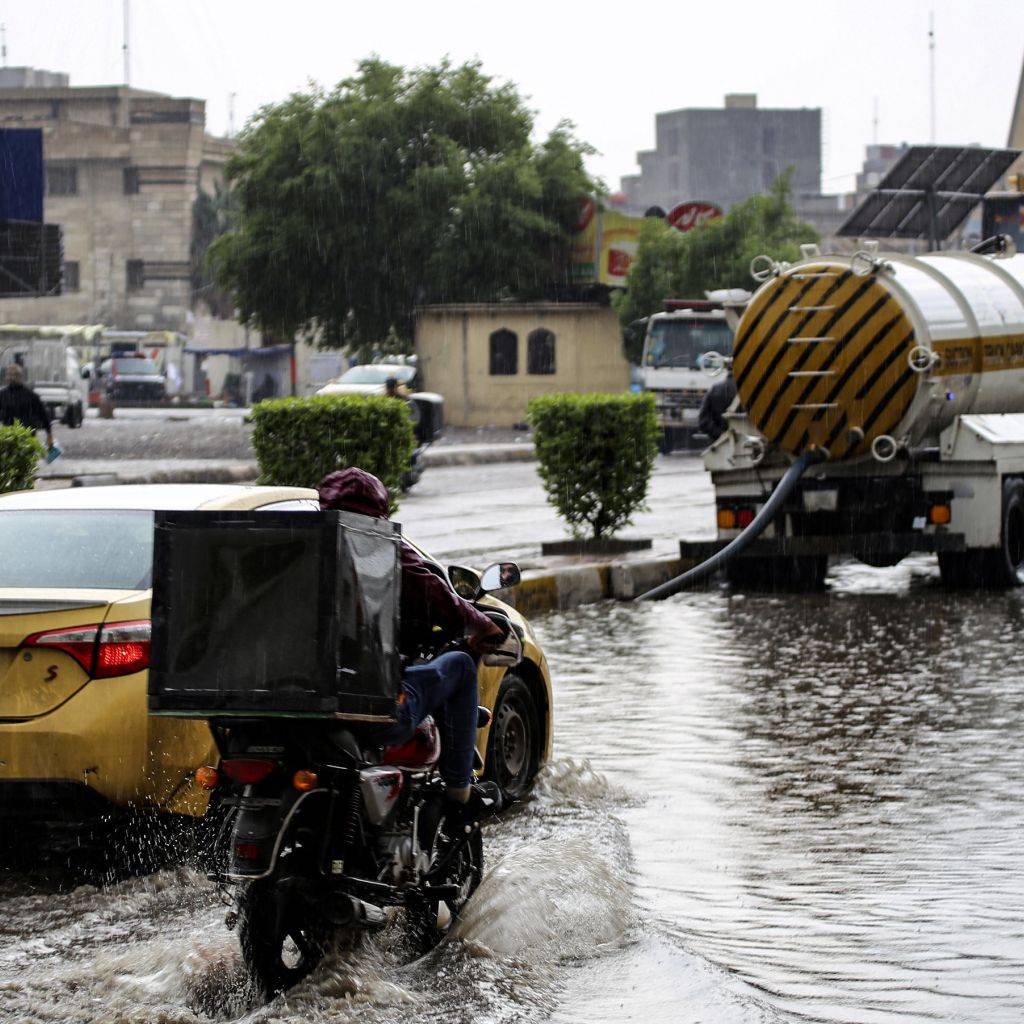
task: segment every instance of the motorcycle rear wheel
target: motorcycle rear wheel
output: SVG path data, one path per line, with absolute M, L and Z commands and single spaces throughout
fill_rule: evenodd
M 238 932 L 244 965 L 251 981 L 264 997 L 269 998 L 293 986 L 313 971 L 325 954 L 330 930 L 310 914 L 303 912 L 304 900 L 289 897 L 289 878 L 272 877 L 249 883 L 239 900 L 238 913 Z
M 483 878 L 483 848 L 481 832 L 478 827 L 440 876 L 431 878 L 433 885 L 450 884 L 459 886 L 459 894 L 455 899 L 444 902 L 426 897 L 411 896 L 407 899 L 406 910 L 410 935 L 418 947 L 424 951 L 431 949 L 446 937 Z M 452 842 L 446 837 L 439 837 L 438 856 L 443 859 Z

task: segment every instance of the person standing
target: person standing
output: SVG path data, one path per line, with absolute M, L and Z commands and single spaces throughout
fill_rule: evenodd
M 45 405 L 35 392 L 24 383 L 24 373 L 21 365 L 14 363 L 7 366 L 5 374 L 6 385 L 0 389 L 0 425 L 9 426 L 19 423 L 35 431 L 43 430 L 46 434 L 46 443 L 48 450 L 54 446 L 51 418 Z

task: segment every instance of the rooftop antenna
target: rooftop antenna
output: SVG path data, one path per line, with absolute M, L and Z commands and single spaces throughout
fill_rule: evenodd
M 0 58 L 2 58 L 2 65 L 5 69 L 7 66 L 6 28 L 6 24 L 0 24 Z
M 126 87 L 130 84 L 129 67 L 129 0 L 124 0 L 123 7 L 123 47 L 124 83 Z
M 930 103 L 930 141 L 934 144 L 936 139 L 935 120 L 935 43 L 934 20 L 934 10 L 929 15 L 928 45 L 929 53 L 929 81 Z

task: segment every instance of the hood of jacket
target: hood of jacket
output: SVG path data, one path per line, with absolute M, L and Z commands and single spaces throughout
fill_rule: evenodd
M 388 518 L 390 503 L 387 489 L 377 477 L 359 468 L 351 467 L 330 473 L 322 479 L 318 486 L 321 509 L 353 512 L 375 518 Z

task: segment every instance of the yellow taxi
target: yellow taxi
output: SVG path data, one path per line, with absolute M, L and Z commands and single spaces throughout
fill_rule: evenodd
M 197 767 L 215 762 L 216 752 L 205 720 L 149 716 L 147 709 L 154 510 L 319 510 L 316 491 L 306 488 L 207 484 L 156 484 L 27 491 L 0 496 L 0 831 L 16 835 L 18 825 L 45 826 L 52 850 L 79 842 L 81 826 L 121 810 L 202 815 L 208 796 L 191 781 Z M 480 736 L 487 749 L 487 773 L 511 795 L 523 795 L 551 748 L 551 692 L 547 664 L 527 622 L 508 608 L 524 639 L 524 660 L 513 669 L 481 668 L 481 701 L 496 712 L 489 730 Z M 465 590 L 466 569 L 452 574 Z

